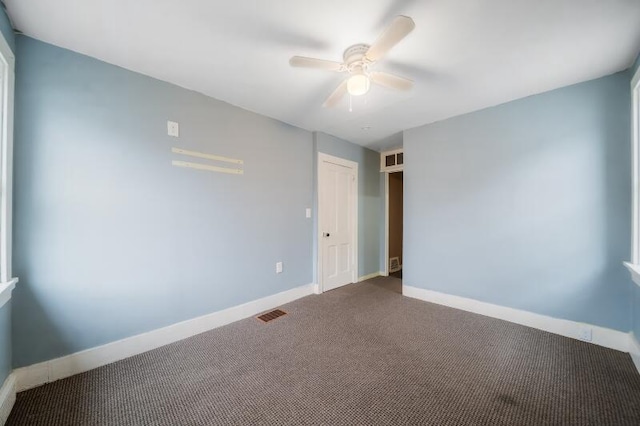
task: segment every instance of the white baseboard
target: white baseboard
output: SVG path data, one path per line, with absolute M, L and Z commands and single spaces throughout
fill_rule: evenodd
M 366 280 L 374 278 L 380 276 L 384 275 L 383 274 L 383 273 L 379 271 L 366 275 L 362 276 L 358 278 L 358 282 L 366 281 Z
M 6 422 L 12 409 L 16 399 L 15 375 L 12 373 L 5 379 L 4 383 L 0 389 L 0 425 L 4 425 Z
M 636 367 L 640 374 L 640 343 L 635 335 L 632 332 L 630 335 L 630 345 L 629 352 Z
M 18 392 L 93 369 L 120 360 L 199 334 L 260 313 L 309 295 L 313 294 L 315 290 L 315 284 L 309 284 L 233 307 L 151 331 L 54 359 L 14 370 L 16 381 L 16 387 Z
M 402 295 L 409 297 L 495 318 L 542 330 L 556 334 L 580 340 L 580 332 L 586 328 L 593 330 L 590 343 L 625 352 L 629 352 L 630 346 L 630 334 L 623 332 L 593 325 L 551 317 L 526 311 L 492 304 L 471 299 L 405 285 L 403 285 Z

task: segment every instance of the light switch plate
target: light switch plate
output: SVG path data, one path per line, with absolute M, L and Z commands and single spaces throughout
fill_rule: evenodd
M 167 121 L 167 131 L 169 136 L 178 137 L 179 137 L 179 123 L 171 121 Z
M 277 262 L 276 265 L 276 273 L 282 273 L 283 271 L 283 263 L 281 262 Z
M 306 218 L 311 218 L 311 208 L 306 208 Z

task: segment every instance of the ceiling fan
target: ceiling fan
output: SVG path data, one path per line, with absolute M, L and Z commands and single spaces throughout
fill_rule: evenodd
M 333 61 L 297 56 L 292 57 L 289 62 L 292 67 L 312 68 L 338 72 L 348 72 L 349 75 L 326 100 L 322 106 L 327 107 L 333 107 L 348 93 L 353 96 L 365 95 L 369 90 L 371 82 L 388 88 L 400 90 L 410 90 L 413 86 L 413 80 L 384 72 L 372 71 L 372 66 L 378 61 L 392 48 L 410 33 L 415 27 L 415 22 L 408 16 L 397 16 L 376 41 L 373 45 L 357 44 L 349 47 L 344 51 L 342 63 Z

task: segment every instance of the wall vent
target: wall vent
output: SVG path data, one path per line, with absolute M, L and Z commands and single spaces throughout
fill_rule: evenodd
M 399 261 L 399 257 L 394 257 L 389 259 L 389 272 L 392 273 L 399 271 L 401 268 Z
M 395 149 L 397 150 L 382 152 L 381 155 L 381 172 L 393 172 L 402 171 L 403 169 L 404 158 L 403 157 L 403 149 Z
M 272 311 L 271 311 L 261 315 L 256 318 L 259 319 L 259 320 L 266 323 L 282 316 L 286 315 L 286 312 L 285 312 L 281 310 L 277 309 Z

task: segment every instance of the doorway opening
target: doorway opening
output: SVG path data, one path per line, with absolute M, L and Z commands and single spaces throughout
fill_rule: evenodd
M 402 279 L 403 251 L 402 253 L 403 245 L 403 171 L 388 174 L 388 186 L 389 198 L 387 214 L 389 223 L 388 234 L 388 250 L 387 267 L 389 275 L 397 278 Z
M 403 170 L 393 171 L 385 172 L 385 230 L 384 253 L 385 266 L 384 275 L 388 277 L 385 280 L 385 287 L 397 293 L 402 294 L 403 243 L 403 186 L 404 188 Z

